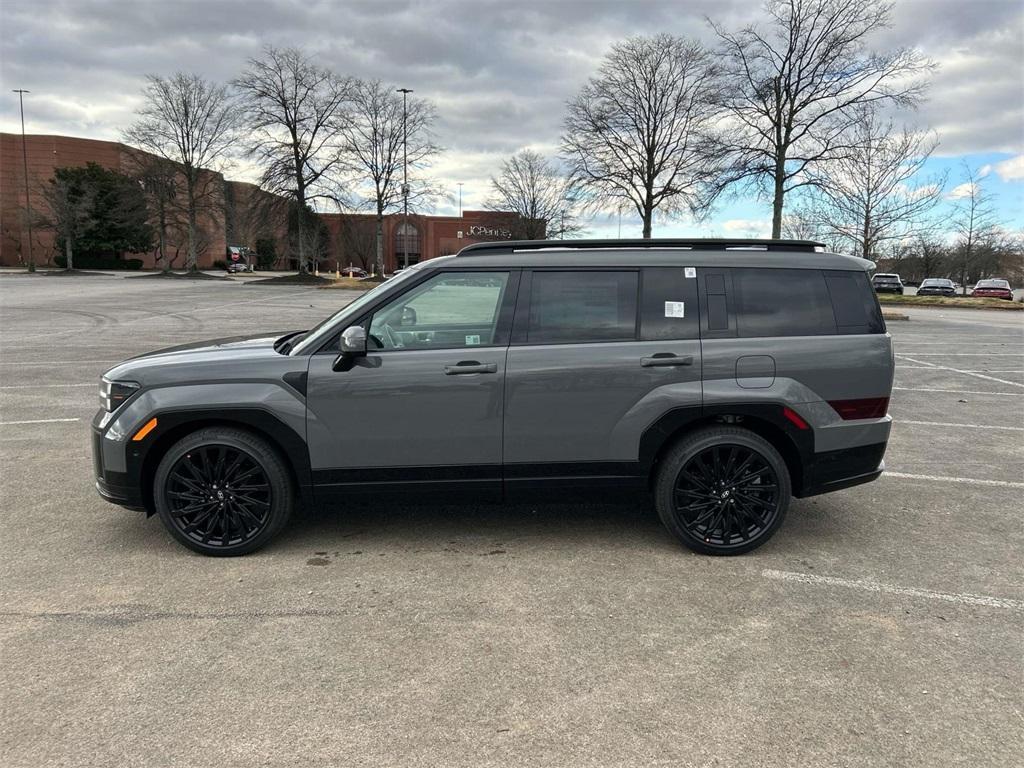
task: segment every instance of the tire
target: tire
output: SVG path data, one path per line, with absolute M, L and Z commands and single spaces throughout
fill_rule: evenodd
M 782 524 L 791 498 L 791 482 L 788 470 L 779 452 L 765 439 L 746 429 L 729 426 L 704 428 L 684 437 L 667 451 L 657 470 L 654 488 L 655 507 L 663 524 L 684 545 L 697 552 L 710 555 L 738 555 L 755 549 L 770 539 Z M 736 470 L 747 473 L 738 476 Z
M 291 516 L 295 495 L 288 468 L 278 452 L 262 438 L 243 430 L 229 427 L 212 427 L 199 430 L 178 441 L 162 458 L 155 473 L 153 487 L 155 507 L 162 523 L 175 539 L 188 548 L 207 556 L 234 556 L 248 554 L 261 548 L 277 535 Z

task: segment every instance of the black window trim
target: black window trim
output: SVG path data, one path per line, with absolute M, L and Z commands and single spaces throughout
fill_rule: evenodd
M 510 342 L 510 346 L 562 346 L 592 344 L 618 344 L 640 341 L 640 329 L 643 271 L 640 266 L 619 267 L 597 266 L 551 266 L 549 267 L 523 267 L 519 288 L 519 296 L 516 306 Z M 533 274 L 539 272 L 596 272 L 633 273 L 637 275 L 637 293 L 635 301 L 634 333 L 632 338 L 546 342 L 528 340 Z

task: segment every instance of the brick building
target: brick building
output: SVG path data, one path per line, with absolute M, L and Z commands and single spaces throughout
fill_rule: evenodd
M 270 195 L 252 184 L 227 180 L 220 174 L 210 173 L 214 204 L 200 221 L 202 251 L 199 257 L 199 268 L 212 268 L 214 261 L 224 259 L 227 245 L 255 247 L 257 239 L 269 237 L 275 240 L 279 268 L 291 267 L 286 229 L 279 214 L 268 214 Z M 461 217 L 410 215 L 406 237 L 401 213 L 384 216 L 383 239 L 386 272 L 403 265 L 403 254 L 407 249 L 409 264 L 455 252 L 469 243 L 509 237 L 511 215 L 482 211 L 465 211 Z M 27 135 L 25 142 L 28 160 L 29 195 L 33 212 L 45 210 L 41 189 L 59 167 L 84 166 L 88 161 L 132 176 L 152 156 L 121 143 L 52 135 Z M 0 132 L 0 266 L 23 266 L 27 261 L 28 239 L 21 135 Z M 376 239 L 376 223 L 373 215 L 322 213 L 328 236 L 320 266 L 325 269 L 343 268 L 349 264 L 372 268 Z M 33 226 L 33 257 L 38 266 L 52 265 L 56 252 L 53 232 Z M 173 268 L 184 268 L 187 248 L 185 231 L 171 228 L 166 249 Z M 122 254 L 143 260 L 144 268 L 157 267 L 155 251 L 143 254 Z

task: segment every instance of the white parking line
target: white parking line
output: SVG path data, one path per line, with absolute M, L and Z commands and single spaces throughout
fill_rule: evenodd
M 958 477 L 952 476 L 939 476 L 925 475 L 897 472 L 887 470 L 883 472 L 882 477 L 923 480 L 939 482 L 944 482 L 959 483 L 973 485 L 982 485 L 1000 487 L 1024 488 L 1024 482 L 1016 482 L 997 480 Z
M 999 430 L 1024 431 L 1024 427 L 1004 426 L 994 426 L 974 424 L 954 423 L 909 420 L 899 419 L 895 423 L 906 424 L 947 427 L 966 428 L 975 428 L 989 430 Z
M 974 373 L 966 370 L 960 369 L 928 363 L 927 361 L 918 360 L 904 355 L 897 355 L 895 356 L 914 363 L 918 363 L 927 366 L 932 366 L 938 370 L 946 370 L 982 379 L 1024 388 L 1024 384 L 982 374 Z
M 859 579 L 855 580 L 812 574 L 765 569 L 761 575 L 768 579 L 801 583 L 810 585 L 859 589 L 865 591 L 944 601 L 961 604 L 1024 611 L 1024 601 L 1014 599 L 959 593 L 945 593 L 911 587 L 906 587 Z
M 6 426 L 23 425 L 47 423 L 74 422 L 80 421 L 80 418 L 59 418 L 55 419 L 44 419 L 30 420 L 12 421 L 0 422 L 0 426 Z
M 97 382 L 91 383 L 54 384 L 20 385 L 14 385 L 0 386 L 0 390 L 28 389 L 49 388 L 89 387 L 99 387 Z
M 948 393 L 968 395 L 982 395 L 1005 396 L 1024 396 L 1024 392 L 998 392 L 978 391 L 951 389 L 921 388 L 915 387 L 905 387 L 895 386 L 892 389 L 896 391 L 929 392 L 934 393 Z

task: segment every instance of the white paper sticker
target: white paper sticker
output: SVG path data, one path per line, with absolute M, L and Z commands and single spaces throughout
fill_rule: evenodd
M 696 269 L 693 267 L 684 267 L 684 278 L 696 278 Z
M 666 301 L 665 304 L 665 317 L 681 318 L 685 317 L 685 302 Z
M 480 345 L 480 335 L 465 335 L 465 343 L 467 346 Z

